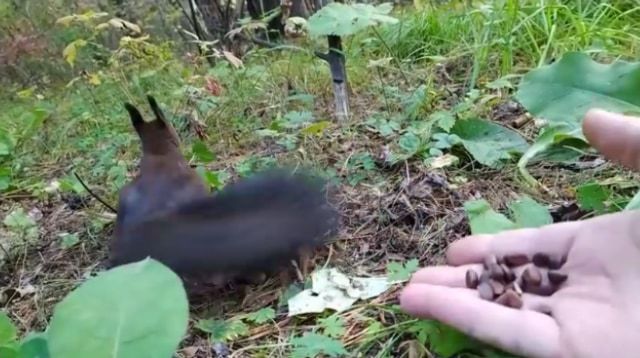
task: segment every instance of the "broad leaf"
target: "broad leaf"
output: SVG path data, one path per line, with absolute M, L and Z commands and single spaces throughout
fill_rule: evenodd
M 640 191 L 638 191 L 630 201 L 624 209 L 625 210 L 636 210 L 640 209 Z
M 238 319 L 221 320 L 205 319 L 198 322 L 196 326 L 199 329 L 205 332 L 210 333 L 212 341 L 219 342 L 223 342 L 235 339 L 248 333 L 249 329 L 245 323 Z
M 10 135 L 8 132 L 0 128 L 0 157 L 4 156 L 8 156 L 12 152 L 13 148 L 15 145 L 15 141 Z
M 215 160 L 215 155 L 209 150 L 207 146 L 203 141 L 198 140 L 193 143 L 192 148 L 192 154 L 194 158 L 200 162 L 205 163 L 209 163 Z
M 347 353 L 341 341 L 333 339 L 327 336 L 316 333 L 306 333 L 301 337 L 296 337 L 291 340 L 294 347 L 291 357 L 296 358 L 313 358 L 321 354 L 324 356 L 333 357 L 337 357 L 341 355 L 346 355 Z
M 63 56 L 64 58 L 69 64 L 72 68 L 74 66 L 77 55 L 78 48 L 79 49 L 87 45 L 87 41 L 82 39 L 79 39 L 74 41 L 67 45 L 63 51 Z
M 5 358 L 22 358 L 19 354 L 19 349 L 14 345 L 16 344 L 11 344 L 13 345 L 0 346 L 0 357 Z
M 560 60 L 550 65 L 533 70 L 525 75 L 515 96 L 518 101 L 534 116 L 545 119 L 550 123 L 567 125 L 570 130 L 581 131 L 581 125 L 584 116 L 589 109 L 597 107 L 602 109 L 621 112 L 630 111 L 640 111 L 640 97 L 636 95 L 640 90 L 640 62 L 631 63 L 623 61 L 617 61 L 611 64 L 603 64 L 593 61 L 587 53 L 570 52 L 565 54 Z
M 537 185 L 537 181 L 526 169 L 527 164 L 535 157 L 541 154 L 556 145 L 560 145 L 561 142 L 568 139 L 574 138 L 572 134 L 569 133 L 569 127 L 564 124 L 556 124 L 548 127 L 542 130 L 538 137 L 534 142 L 519 159 L 517 166 L 520 173 L 527 183 L 533 186 Z
M 404 263 L 396 262 L 390 262 L 387 266 L 388 281 L 404 281 L 408 280 L 413 273 L 418 269 L 419 263 L 417 259 L 411 259 Z
M 457 121 L 451 130 L 451 133 L 456 134 L 461 140 L 466 150 L 480 163 L 493 168 L 499 168 L 503 165 L 502 161 L 511 159 L 513 153 L 522 153 L 526 150 L 528 146 L 525 140 L 516 132 L 494 123 L 478 119 L 469 119 Z
M 482 348 L 483 344 L 452 327 L 439 322 L 435 324 L 436 326 L 436 331 L 429 336 L 429 342 L 434 352 L 443 357 L 451 357 L 458 353 L 469 350 L 476 350 Z
M 611 194 L 608 188 L 597 183 L 593 182 L 582 185 L 576 189 L 576 194 L 577 200 L 580 207 L 585 210 L 593 210 L 597 212 L 603 212 L 607 210 L 606 201 L 610 198 Z
M 50 358 L 50 355 L 48 346 L 47 337 L 45 333 L 38 332 L 29 334 L 22 342 L 19 349 L 20 353 L 20 358 Z
M 544 226 L 552 223 L 553 219 L 548 210 L 543 206 L 528 196 L 524 196 L 509 204 L 509 208 L 512 214 L 512 218 L 519 228 L 532 228 Z
M 258 324 L 263 324 L 268 322 L 274 319 L 276 315 L 274 309 L 269 307 L 267 307 L 251 313 L 246 316 L 246 319 L 250 321 L 254 322 Z
M 6 313 L 0 311 L 0 346 L 15 341 L 17 333 L 17 329 L 16 328 Z
M 455 124 L 456 120 L 455 114 L 450 111 L 446 111 L 438 111 L 434 113 L 429 116 L 429 120 L 435 122 L 439 128 L 443 129 L 445 132 L 449 132 Z
M 82 357 L 141 357 L 145 356 L 164 357 L 171 357 L 186 332 L 189 311 L 187 297 L 180 278 L 167 267 L 151 258 L 130 264 L 116 267 L 88 280 L 72 292 L 60 303 L 55 307 L 52 320 L 47 333 L 49 348 L 52 356 L 69 358 Z
M 351 4 L 345 4 L 337 2 L 332 2 L 323 7 L 308 19 L 309 34 L 314 37 L 333 35 L 340 36 L 346 36 L 354 34 L 369 27 L 384 23 L 397 23 L 398 19 L 388 16 L 392 9 L 391 3 L 385 3 L 375 6 L 368 4 L 359 3 Z
M 468 217 L 472 235 L 473 234 L 492 234 L 507 230 L 516 228 L 516 225 L 504 215 L 496 212 L 492 209 L 489 203 L 484 199 L 479 199 L 465 202 L 464 207 Z
M 58 235 L 61 241 L 61 244 L 62 248 L 67 249 L 72 247 L 78 243 L 80 242 L 79 236 L 78 233 L 62 233 Z
M 344 321 L 338 314 L 333 314 L 333 315 L 320 319 L 320 325 L 322 326 L 324 334 L 330 337 L 335 338 L 339 338 L 343 336 L 346 330 L 344 326 Z

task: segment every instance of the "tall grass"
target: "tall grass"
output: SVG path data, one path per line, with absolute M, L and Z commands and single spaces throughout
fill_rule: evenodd
M 419 11 L 408 12 L 399 24 L 384 27 L 380 32 L 382 40 L 395 50 L 393 54 L 404 59 L 418 62 L 443 59 L 471 58 L 471 82 L 475 83 L 481 73 L 494 78 L 542 65 L 568 51 L 587 51 L 604 55 L 632 59 L 639 57 L 640 29 L 634 25 L 640 21 L 640 7 L 630 5 L 629 1 L 621 1 L 604 3 L 599 1 L 507 0 L 490 2 L 476 7 L 460 6 L 460 0 L 437 6 L 426 6 Z

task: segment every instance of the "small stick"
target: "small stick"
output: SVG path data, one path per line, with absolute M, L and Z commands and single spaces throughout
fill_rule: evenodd
M 73 174 L 79 182 L 88 193 L 111 211 L 116 214 L 117 214 L 117 210 L 107 203 L 90 189 L 88 187 L 84 182 L 79 176 L 78 174 L 74 172 Z

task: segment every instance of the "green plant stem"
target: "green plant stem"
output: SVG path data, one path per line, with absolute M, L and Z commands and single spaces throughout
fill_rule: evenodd
M 402 68 L 401 63 L 394 52 L 391 49 L 381 36 L 377 29 L 373 28 L 372 29 L 373 31 L 376 36 L 380 41 L 391 56 L 393 61 L 395 62 L 398 69 L 405 82 L 405 83 L 409 84 L 410 83 L 407 77 Z

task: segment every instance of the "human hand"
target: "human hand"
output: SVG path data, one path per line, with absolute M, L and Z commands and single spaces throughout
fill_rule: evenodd
M 515 354 L 531 357 L 629 357 L 637 355 L 636 348 L 640 333 L 640 210 L 600 216 L 590 220 L 553 224 L 541 228 L 513 230 L 493 235 L 474 235 L 452 243 L 447 252 L 447 265 L 424 268 L 415 273 L 401 294 L 400 300 L 402 309 L 415 316 L 437 320 L 454 327 L 473 337 Z M 530 257 L 539 252 L 554 256 L 566 256 L 566 262 L 558 271 L 568 275 L 568 279 L 549 297 L 524 292 L 522 297 L 523 308 L 514 309 L 480 298 L 477 291 L 465 287 L 465 275 L 469 268 L 481 273 L 483 259 L 490 255 L 501 256 L 524 253 Z M 592 109 L 586 116 L 582 130 L 592 145 L 607 157 L 640 171 L 640 119 Z

